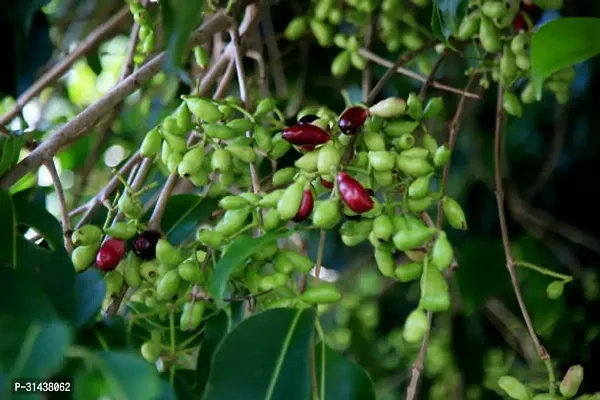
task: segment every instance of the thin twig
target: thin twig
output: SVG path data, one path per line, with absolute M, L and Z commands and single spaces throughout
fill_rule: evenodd
M 401 55 L 396 61 L 386 72 L 371 91 L 367 97 L 366 102 L 368 104 L 372 104 L 389 79 L 395 74 L 397 69 L 401 66 L 410 61 L 433 46 L 436 42 L 430 41 L 419 48 L 413 51 L 406 52 Z
M 231 59 L 228 64 L 224 74 L 223 73 L 223 78 L 219 83 L 214 95 L 214 99 L 220 99 L 224 98 L 228 90 L 229 90 L 232 79 L 235 72 L 235 63 L 233 59 Z
M 466 94 L 474 82 L 477 74 L 473 74 L 469 79 L 462 94 L 453 118 L 449 126 L 448 148 L 453 153 L 458 132 L 459 132 L 466 103 Z M 442 194 L 446 192 L 447 183 L 450 169 L 450 161 L 444 167 L 442 175 L 441 190 Z M 443 220 L 442 203 L 438 202 L 437 218 L 436 225 L 438 229 L 441 228 Z
M 515 268 L 515 263 L 512 255 L 504 207 L 504 195 L 502 171 L 502 144 L 503 108 L 503 89 L 502 85 L 498 85 L 498 90 L 496 110 L 496 117 L 494 141 L 494 156 L 496 197 L 498 209 L 498 213 L 502 238 L 506 261 L 506 267 L 509 273 L 513 289 L 530 336 L 537 350 L 539 356 L 546 366 L 549 377 L 549 389 L 551 393 L 555 392 L 554 374 L 550 356 L 546 349 L 541 343 L 533 326 L 531 318 L 524 302 Z
M 371 60 L 365 58 L 365 67 L 362 72 L 362 82 L 361 86 L 362 90 L 362 97 L 363 101 L 366 101 L 371 90 L 373 73 Z M 374 20 L 373 15 L 369 15 L 369 20 L 370 20 L 365 29 L 363 43 L 364 49 L 370 50 L 372 43 L 374 27 Z
M 88 133 L 87 129 L 94 124 L 103 116 L 113 109 L 120 101 L 138 89 L 160 71 L 165 57 L 164 51 L 149 61 L 133 74 L 118 84 L 109 92 L 99 100 L 84 110 L 74 118 L 56 131 L 49 138 L 43 142 L 14 168 L 0 180 L 0 185 L 5 188 L 9 187 L 29 171 L 39 166 L 43 162 L 49 159 L 68 141 L 82 134 Z M 195 44 L 203 42 L 211 37 L 213 33 L 227 29 L 231 22 L 231 18 L 219 11 L 192 35 L 191 43 Z
M 321 229 L 318 245 L 317 257 L 316 259 L 314 273 L 314 282 L 318 282 L 320 278 L 320 273 L 322 265 L 324 254 L 325 243 L 326 235 L 326 231 Z
M 42 91 L 46 87 L 59 78 L 83 55 L 92 50 L 99 44 L 114 30 L 127 19 L 132 18 L 128 6 L 124 6 L 107 21 L 90 33 L 84 41 L 72 52 L 49 70 L 34 83 L 16 100 L 16 104 L 11 110 L 0 117 L 0 125 L 4 126 L 21 113 L 24 106 Z
M 262 14 L 263 14 L 261 22 L 264 32 L 264 37 L 269 57 L 270 65 L 273 76 L 275 87 L 276 96 L 279 98 L 286 98 L 288 94 L 287 82 L 281 61 L 281 55 L 275 39 L 275 34 L 268 4 L 264 4 L 262 8 Z
M 246 52 L 246 57 L 250 58 L 256 61 L 258 72 L 259 80 L 258 85 L 261 90 L 261 96 L 268 97 L 270 96 L 270 92 L 268 83 L 266 75 L 266 68 L 265 61 L 261 53 L 256 50 L 248 49 Z
M 421 346 L 416 360 L 413 366 L 411 373 L 411 377 L 406 393 L 406 400 L 414 400 L 416 396 L 418 388 L 418 384 L 420 380 L 420 376 L 422 372 L 424 364 L 424 361 L 429 341 L 433 314 L 431 311 L 427 311 L 427 323 L 428 327 L 423 338 Z
M 55 161 L 51 160 L 47 162 L 46 161 L 45 165 L 51 175 L 60 206 L 61 214 L 62 225 L 65 247 L 70 255 L 73 250 L 73 244 L 71 239 L 72 229 L 71 222 L 68 213 L 63 187 L 57 170 L 54 162 Z
M 427 77 L 420 90 L 419 94 L 419 98 L 422 100 L 424 99 L 426 91 L 434 80 L 434 77 L 437 71 L 440 67 L 443 61 L 444 61 L 445 53 L 442 53 L 438 58 L 434 64 L 430 73 Z
M 394 63 L 373 53 L 367 49 L 362 48 L 358 50 L 361 55 L 367 59 L 387 68 L 393 68 Z M 473 99 L 480 99 L 481 97 L 474 93 L 466 93 L 463 91 L 454 87 L 442 84 L 436 81 L 432 81 L 431 86 L 433 88 L 466 96 Z M 427 77 L 406 68 L 400 66 L 396 68 L 396 72 L 403 75 L 422 82 L 426 82 Z

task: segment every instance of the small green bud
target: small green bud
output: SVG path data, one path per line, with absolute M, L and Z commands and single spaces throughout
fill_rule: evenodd
M 254 115 L 257 116 L 262 116 L 267 114 L 271 112 L 275 109 L 277 104 L 277 100 L 273 98 L 265 98 L 260 101 L 257 106 Z
M 195 116 L 200 120 L 205 122 L 212 123 L 216 122 L 222 119 L 223 115 L 219 109 L 210 99 L 202 98 L 203 97 L 187 96 L 183 95 L 181 98 L 185 101 L 191 113 Z
M 336 56 L 332 62 L 331 67 L 331 74 L 337 78 L 341 77 L 347 73 L 350 67 L 351 63 L 351 59 L 350 54 L 347 50 L 343 50 Z
M 138 220 L 142 217 L 143 213 L 143 205 L 140 200 L 136 197 L 132 197 L 128 192 L 124 192 L 121 196 L 117 204 L 119 210 L 128 218 L 134 220 Z
M 316 19 L 312 19 L 309 23 L 311 29 L 320 47 L 330 47 L 333 43 L 333 38 L 334 34 L 331 26 L 321 21 Z
M 425 312 L 420 309 L 416 309 L 409 314 L 407 318 L 404 326 L 403 335 L 404 340 L 408 343 L 416 343 L 420 342 L 429 328 L 428 320 Z
M 430 99 L 427 103 L 425 107 L 423 118 L 425 119 L 429 119 L 437 117 L 441 112 L 443 109 L 443 99 L 440 97 L 435 97 Z
M 159 130 L 155 127 L 148 132 L 145 137 L 140 147 L 140 154 L 144 157 L 149 158 L 153 157 L 160 151 L 162 140 Z
M 82 246 L 95 244 L 99 244 L 101 240 L 102 236 L 102 230 L 98 227 L 94 225 L 87 224 L 74 231 L 71 236 L 71 240 L 75 246 Z
M 369 108 L 370 114 L 383 118 L 392 118 L 397 117 L 403 115 L 406 111 L 406 107 L 407 105 L 404 99 L 397 97 L 391 97 L 377 103 Z
M 110 227 L 105 228 L 104 231 L 108 236 L 118 239 L 124 240 L 128 240 L 132 238 L 136 235 L 137 231 L 137 226 L 124 222 L 116 222 Z
M 562 281 L 554 281 L 549 284 L 546 289 L 546 294 L 549 299 L 556 299 L 562 296 L 564 289 L 564 282 Z
M 286 39 L 290 41 L 294 41 L 298 39 L 303 36 L 307 28 L 307 23 L 305 17 L 296 17 L 291 20 L 285 30 L 284 35 Z
M 576 395 L 583 380 L 584 376 L 584 368 L 580 365 L 574 365 L 569 368 L 563 379 L 560 384 L 559 389 L 561 394 L 565 397 L 570 398 Z
M 433 160 L 434 164 L 434 166 L 439 167 L 443 166 L 450 161 L 451 155 L 451 151 L 447 145 L 445 143 L 441 146 L 435 151 Z

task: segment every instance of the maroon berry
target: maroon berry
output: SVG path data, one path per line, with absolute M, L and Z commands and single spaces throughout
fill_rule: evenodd
M 299 125 L 308 124 L 309 124 L 318 119 L 320 118 L 316 115 L 310 114 L 308 114 L 299 119 L 298 122 Z
M 342 199 L 351 210 L 356 213 L 363 213 L 372 209 L 374 205 L 373 201 L 363 186 L 355 179 L 345 172 L 340 172 L 337 177 L 339 191 Z
M 314 146 L 326 143 L 330 140 L 329 134 L 317 126 L 310 124 L 298 124 L 287 128 L 282 133 L 282 137 L 290 143 L 297 146 L 310 145 Z
M 104 271 L 109 271 L 115 269 L 119 263 L 125 256 L 126 248 L 125 241 L 112 238 L 106 240 L 99 250 L 96 257 L 96 264 L 98 268 Z
M 133 241 L 133 250 L 136 255 L 141 258 L 147 260 L 153 260 L 156 256 L 156 245 L 158 241 L 162 235 L 156 231 L 150 230 L 142 233 L 136 237 Z
M 300 207 L 296 215 L 292 220 L 296 222 L 300 222 L 306 220 L 310 215 L 313 209 L 314 203 L 313 195 L 311 189 L 309 188 L 304 191 L 303 196 Z
M 366 120 L 369 115 L 369 110 L 366 108 L 355 106 L 357 107 L 352 107 L 343 112 L 339 120 L 339 126 L 342 132 L 346 134 L 351 135 L 356 134 L 359 130 L 365 123 Z
M 310 152 L 314 150 L 315 148 L 315 146 L 313 145 L 303 145 L 298 147 L 305 152 Z
M 328 189 L 332 189 L 334 185 L 333 182 L 328 181 L 324 179 L 321 176 L 320 181 L 321 185 L 326 188 Z

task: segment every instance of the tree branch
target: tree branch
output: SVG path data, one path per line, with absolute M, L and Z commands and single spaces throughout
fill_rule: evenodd
M 0 187 L 8 188 L 29 171 L 36 168 L 45 161 L 51 158 L 64 143 L 84 133 L 86 129 L 97 122 L 100 118 L 111 110 L 123 99 L 138 89 L 160 71 L 166 54 L 162 52 L 144 65 L 140 69 L 118 84 L 102 98 L 84 110 L 74 118 L 59 129 L 33 151 L 23 160 L 0 180 Z M 231 19 L 223 13 L 219 12 L 203 25 L 193 34 L 192 43 L 202 43 L 211 37 L 213 33 L 227 29 L 231 23 Z
M 45 163 L 46 167 L 49 171 L 52 178 L 57 196 L 59 201 L 61 213 L 61 217 L 64 240 L 65 247 L 70 255 L 73 250 L 73 244 L 71 240 L 72 228 L 70 219 L 68 213 L 63 187 L 57 170 L 54 162 L 55 161 L 51 160 Z

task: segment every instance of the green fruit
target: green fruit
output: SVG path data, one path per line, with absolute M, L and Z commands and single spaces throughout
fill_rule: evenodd
M 547 393 L 540 393 L 542 394 L 538 394 L 533 397 L 533 400 L 562 400 L 565 399 L 561 396 L 554 395 Z M 580 397 L 577 399 L 582 400 L 593 400 L 586 397 Z
M 503 99 L 503 109 L 509 114 L 516 117 L 522 117 L 523 113 L 522 106 L 517 96 L 511 91 L 505 89 Z
M 143 213 L 143 205 L 137 197 L 133 197 L 126 191 L 120 198 L 117 204 L 119 210 L 128 218 L 132 220 L 138 220 L 142 217 Z
M 536 101 L 535 92 L 533 86 L 531 82 L 528 82 L 521 93 L 520 99 L 523 104 L 531 104 L 535 102 Z
M 400 153 L 400 156 L 404 157 L 415 158 L 420 158 L 426 160 L 430 155 L 430 153 L 428 149 L 421 147 L 415 147 L 405 150 Z
M 375 250 L 374 255 L 377 266 L 382 275 L 386 276 L 391 278 L 395 276 L 394 273 L 395 263 L 392 251 L 387 248 L 380 246 Z
M 419 262 L 413 262 L 406 264 L 397 266 L 394 272 L 396 278 L 401 282 L 408 282 L 413 281 L 421 277 L 423 270 L 423 264 Z
M 214 139 L 228 140 L 238 136 L 238 132 L 229 126 L 216 123 L 207 123 L 202 125 L 203 130 L 206 135 L 211 138 Z
M 141 260 L 132 252 L 130 252 L 125 260 L 124 259 L 123 275 L 125 283 L 130 287 L 137 288 L 142 284 L 140 270 Z
M 269 259 L 270 259 L 276 254 L 278 250 L 278 246 L 276 242 L 273 242 L 273 243 L 263 246 L 256 251 L 253 255 L 253 259 L 259 261 L 263 261 Z
M 425 133 L 422 137 L 422 145 L 421 147 L 426 150 L 427 150 L 428 154 L 423 158 L 426 158 L 435 153 L 438 147 L 438 144 L 436 139 L 431 134 L 427 133 Z M 412 150 L 408 149 L 411 151 L 402 152 L 404 155 L 409 154 L 416 151 L 417 150 Z M 422 150 L 420 151 L 424 154 L 425 154 Z
M 176 136 L 183 136 L 186 132 L 180 127 L 176 118 L 172 116 L 169 116 L 162 121 L 161 128 L 163 133 L 167 133 Z
M 458 229 L 467 230 L 467 223 L 465 215 L 463 210 L 459 203 L 453 199 L 446 196 L 441 199 L 444 214 L 449 223 L 453 228 Z
M 257 103 L 256 112 L 255 110 L 254 116 L 262 116 L 272 112 L 276 108 L 277 104 L 277 100 L 273 98 L 265 98 L 261 100 L 260 100 L 258 104 Z
M 289 220 L 295 217 L 300 207 L 302 201 L 304 189 L 304 184 L 301 182 L 295 182 L 288 187 L 284 192 L 277 204 L 277 210 L 282 220 Z
M 531 68 L 531 62 L 529 56 L 525 54 L 520 54 L 516 56 L 516 65 L 520 70 L 527 71 Z
M 274 138 L 272 142 L 272 148 L 269 153 L 270 159 L 276 160 L 280 158 L 286 154 L 290 150 L 292 146 L 290 143 L 285 140 L 278 134 Z
M 264 215 L 263 220 L 263 227 L 265 231 L 270 231 L 275 229 L 280 226 L 281 220 L 279 214 L 276 209 L 271 209 Z
M 386 147 L 385 146 L 385 141 L 382 135 L 375 131 L 371 131 L 367 130 L 362 136 L 364 143 L 368 150 L 373 151 L 384 151 Z
M 294 266 L 290 260 L 285 254 L 280 251 L 278 251 L 273 260 L 273 266 L 276 271 L 284 274 L 288 275 L 294 270 Z
M 94 225 L 87 224 L 74 231 L 71 236 L 71 240 L 75 246 L 83 246 L 95 244 L 99 244 L 102 238 L 102 230 L 98 227 Z
M 116 222 L 110 227 L 105 228 L 104 231 L 107 235 L 116 239 L 127 240 L 131 239 L 136 235 L 137 231 L 137 226 L 124 222 Z
M 288 167 L 277 171 L 273 175 L 272 180 L 272 184 L 275 186 L 286 185 L 292 181 L 297 172 L 296 168 L 292 167 Z
M 320 281 L 316 286 L 308 287 L 305 292 L 300 296 L 300 300 L 312 304 L 329 304 L 337 302 L 342 298 L 341 294 L 334 285 L 328 282 L 324 282 Z
M 290 21 L 285 30 L 284 35 L 286 39 L 290 41 L 294 41 L 298 39 L 303 36 L 307 28 L 307 23 L 305 17 L 296 17 Z
M 196 234 L 196 239 L 201 243 L 207 246 L 215 248 L 219 247 L 225 239 L 225 235 L 218 231 L 214 230 L 213 231 L 200 228 Z
M 322 147 L 320 149 L 318 152 L 317 163 L 317 171 L 321 174 L 329 174 L 339 166 L 341 160 L 341 156 L 334 143 L 330 141 Z
M 326 19 L 328 15 L 330 10 L 333 8 L 335 0 L 322 0 L 318 2 L 317 3 L 315 7 L 314 14 L 317 19 L 322 20 Z
M 492 19 L 502 19 L 506 14 L 508 10 L 504 2 L 505 1 L 490 0 L 486 0 L 481 7 L 481 12 L 486 16 Z
M 500 33 L 494 24 L 489 18 L 485 17 L 481 17 L 481 21 L 479 29 L 479 37 L 483 48 L 486 52 L 491 53 L 495 53 L 501 50 L 502 43 L 500 37 Z
M 559 389 L 561 394 L 565 397 L 570 398 L 576 395 L 583 380 L 584 376 L 584 368 L 580 365 L 574 365 L 569 368 L 563 379 L 560 384 Z
M 407 31 L 402 37 L 402 42 L 408 49 L 409 50 L 416 50 L 422 47 L 424 44 L 423 40 L 416 31 Z
M 350 59 L 351 63 L 356 69 L 360 70 L 364 70 L 366 66 L 366 61 L 364 57 L 357 52 L 356 51 L 352 51 L 351 53 L 350 51 Z
M 373 224 L 372 232 L 375 238 L 379 240 L 386 241 L 389 239 L 394 232 L 394 227 L 392 221 L 386 214 L 382 214 L 374 219 Z
M 319 20 L 315 19 L 311 19 L 309 23 L 311 29 L 320 47 L 330 47 L 333 43 L 333 38 L 334 34 L 331 26 Z
M 187 148 L 187 144 L 185 138 L 181 136 L 177 136 L 171 133 L 162 130 L 163 137 L 168 144 L 170 148 L 174 153 L 184 154 Z
M 196 173 L 202 166 L 204 160 L 205 150 L 203 146 L 198 146 L 192 148 L 185 153 L 181 161 L 178 166 L 178 173 L 180 176 L 187 177 Z
M 500 72 L 502 76 L 505 80 L 510 81 L 516 75 L 517 71 L 516 57 L 508 45 L 504 46 L 503 54 L 500 60 Z
M 351 63 L 351 59 L 350 52 L 343 50 L 335 57 L 331 65 L 331 73 L 334 77 L 338 78 L 346 74 L 350 67 Z
M 442 271 L 449 267 L 454 258 L 453 248 L 447 237 L 447 236 L 444 232 L 440 232 L 437 238 L 432 250 L 432 254 L 431 263 L 437 267 L 441 271 Z
M 427 103 L 424 110 L 423 119 L 429 119 L 437 117 L 443 109 L 443 99 L 440 97 L 432 97 Z
M 434 312 L 442 312 L 450 309 L 450 295 L 448 285 L 440 270 L 434 266 L 428 266 L 426 265 L 422 274 L 420 283 L 421 295 L 419 303 L 419 307 Z
M 396 159 L 395 152 L 381 151 L 369 151 L 368 156 L 371 167 L 376 171 L 390 171 L 394 168 Z
M 204 98 L 191 96 L 187 96 L 183 95 L 181 97 L 187 105 L 189 110 L 195 117 L 204 122 L 213 123 L 218 121 L 222 119 L 223 115 L 219 109 L 211 100 Z
M 331 229 L 337 225 L 341 218 L 341 215 L 338 201 L 334 200 L 326 200 L 315 206 L 315 210 L 312 217 L 313 224 L 317 227 L 328 230 Z
M 397 97 L 390 97 L 379 102 L 369 108 L 370 114 L 376 116 L 383 118 L 393 118 L 398 117 L 402 115 L 406 112 L 406 103 L 404 99 Z
M 164 264 L 168 266 L 177 266 L 181 261 L 182 256 L 180 250 L 174 247 L 164 238 L 160 238 L 156 245 L 156 257 L 160 263 Z
M 156 344 L 151 341 L 146 341 L 148 342 L 143 343 L 141 347 L 141 353 L 144 359 L 148 362 L 153 364 L 157 361 L 159 357 L 161 352 L 161 348 L 159 344 Z
M 148 132 L 144 138 L 140 147 L 140 153 L 143 157 L 150 158 L 155 156 L 160 150 L 162 139 L 159 130 L 155 127 Z
M 200 301 L 193 301 L 185 303 L 183 309 L 182 314 L 180 318 L 180 329 L 183 331 L 192 331 L 198 328 L 202 320 L 204 314 L 205 308 L 204 302 Z
M 180 281 L 180 277 L 177 269 L 172 269 L 164 274 L 159 280 L 157 284 L 156 292 L 158 299 L 163 300 L 168 300 L 172 298 L 178 291 Z
M 411 228 L 398 230 L 392 239 L 394 244 L 398 250 L 402 251 L 411 250 L 422 246 L 430 240 L 431 240 L 435 233 L 436 232 L 434 228 L 426 227 L 420 228 Z
M 196 46 L 195 48 L 194 46 L 194 58 L 196 63 L 200 68 L 205 69 L 208 65 L 210 60 L 210 56 L 208 52 L 204 47 L 200 46 Z
M 162 142 L 161 151 L 161 162 L 165 165 L 167 165 L 170 157 L 173 152 L 173 151 L 169 145 L 168 142 L 164 141 Z
M 167 163 L 167 170 L 168 168 L 170 174 L 172 174 L 176 173 L 178 168 L 179 168 L 179 165 L 183 159 L 183 154 L 179 153 L 174 153 L 169 157 L 169 161 Z
M 410 93 L 406 103 L 407 105 L 407 112 L 410 117 L 416 120 L 420 120 L 423 116 L 423 102 L 416 93 Z
M 259 206 L 266 208 L 271 208 L 276 207 L 278 203 L 282 197 L 285 192 L 285 189 L 277 189 L 268 194 L 265 195 L 258 203 Z
M 413 135 L 408 133 L 402 135 L 398 138 L 392 139 L 392 143 L 397 149 L 401 150 L 405 150 L 409 149 L 413 147 L 415 143 L 415 139 Z
M 384 187 L 388 186 L 392 184 L 394 180 L 394 175 L 393 175 L 392 171 L 373 171 L 373 177 L 376 183 L 382 187 Z
M 316 172 L 318 167 L 318 161 L 319 151 L 313 151 L 304 154 L 303 156 L 296 160 L 294 164 L 296 168 L 300 169 L 306 172 Z
M 422 176 L 415 179 L 409 186 L 408 191 L 409 197 L 416 198 L 421 198 L 427 195 L 429 191 L 432 174 Z
M 108 272 L 104 275 L 104 279 L 106 287 L 106 294 L 110 296 L 110 295 L 114 295 L 118 294 L 123 286 L 124 280 L 123 276 L 119 271 L 113 270 Z
M 223 237 L 227 237 L 237 232 L 243 228 L 247 220 L 251 213 L 251 210 L 247 209 L 239 209 L 237 210 L 230 210 L 226 211 L 223 217 L 215 227 L 214 230 L 220 233 Z
M 430 208 L 433 204 L 435 200 L 432 195 L 428 195 L 421 198 L 408 198 L 407 202 L 408 210 L 414 213 L 418 213 L 426 210 Z
M 217 171 L 227 171 L 231 168 L 232 162 L 230 153 L 223 149 L 215 149 L 212 155 L 211 160 L 211 166 L 212 170 Z
M 419 127 L 420 123 L 416 121 L 394 121 L 396 122 L 387 123 L 384 127 L 384 133 L 390 136 L 395 137 L 401 137 L 407 134 L 411 134 Z
M 523 54 L 528 43 L 528 37 L 526 33 L 520 33 L 513 38 L 510 45 L 512 50 L 516 55 Z
M 265 291 L 270 291 L 276 288 L 276 283 L 274 278 L 273 275 L 268 275 L 270 276 L 265 276 L 260 279 L 259 286 L 260 290 Z
M 406 320 L 402 334 L 404 339 L 408 343 L 417 343 L 421 341 L 429 328 L 429 324 L 427 316 L 425 312 L 420 309 L 416 309 L 409 314 Z
M 451 155 L 451 151 L 447 145 L 445 143 L 441 146 L 435 151 L 433 161 L 435 167 L 439 167 L 443 166 L 450 161 Z
M 192 175 L 187 177 L 196 187 L 201 187 L 207 184 L 208 182 L 209 176 L 209 172 L 206 168 L 201 168 L 201 169 L 197 171 Z
M 192 124 L 190 112 L 185 102 L 182 102 L 174 112 L 171 116 L 175 118 L 177 124 L 181 131 L 186 133 L 192 130 L 194 126 Z
M 300 273 L 307 273 L 313 268 L 314 264 L 310 258 L 306 256 L 291 250 L 286 250 L 282 249 L 278 252 L 282 254 L 292 263 L 295 270 Z
M 547 286 L 546 290 L 546 294 L 549 299 L 556 299 L 562 296 L 564 289 L 564 282 L 562 281 L 554 281 Z
M 155 46 L 155 40 L 156 40 L 154 31 L 151 31 L 145 38 L 142 43 L 142 53 L 145 54 L 150 54 L 153 50 Z
M 250 163 L 254 163 L 257 159 L 256 153 L 252 147 L 234 144 L 231 144 L 226 147 L 226 149 L 231 155 L 237 159 L 249 164 Z
M 226 210 L 230 210 L 246 208 L 252 205 L 247 199 L 240 196 L 227 196 L 222 198 L 219 202 L 219 207 L 220 207 Z
M 246 134 L 246 132 L 250 132 L 254 130 L 255 124 L 251 121 L 247 119 L 243 118 L 237 118 L 227 122 L 226 125 L 235 131 L 237 136 L 242 136 Z
M 141 276 L 148 282 L 154 282 L 158 277 L 158 271 L 160 264 L 158 260 L 148 260 L 141 263 L 139 268 Z
M 416 177 L 424 176 L 432 172 L 433 168 L 430 162 L 425 159 L 421 158 L 405 156 L 401 154 L 396 157 L 396 162 L 398 169 L 404 173 L 409 176 Z
M 531 398 L 528 390 L 526 386 L 514 377 L 510 376 L 503 376 L 498 379 L 498 384 L 501 389 L 511 398 L 517 400 L 527 400 Z
M 74 249 L 71 255 L 71 260 L 75 268 L 76 272 L 82 272 L 88 268 L 94 261 L 99 247 L 99 243 L 89 245 L 81 246 Z
M 271 151 L 273 147 L 273 143 L 272 136 L 266 128 L 261 125 L 255 125 L 253 132 L 253 139 L 259 149 L 267 153 Z
M 479 29 L 480 15 L 478 11 L 475 11 L 462 20 L 458 28 L 457 37 L 458 39 L 463 41 L 470 40 L 476 35 Z

